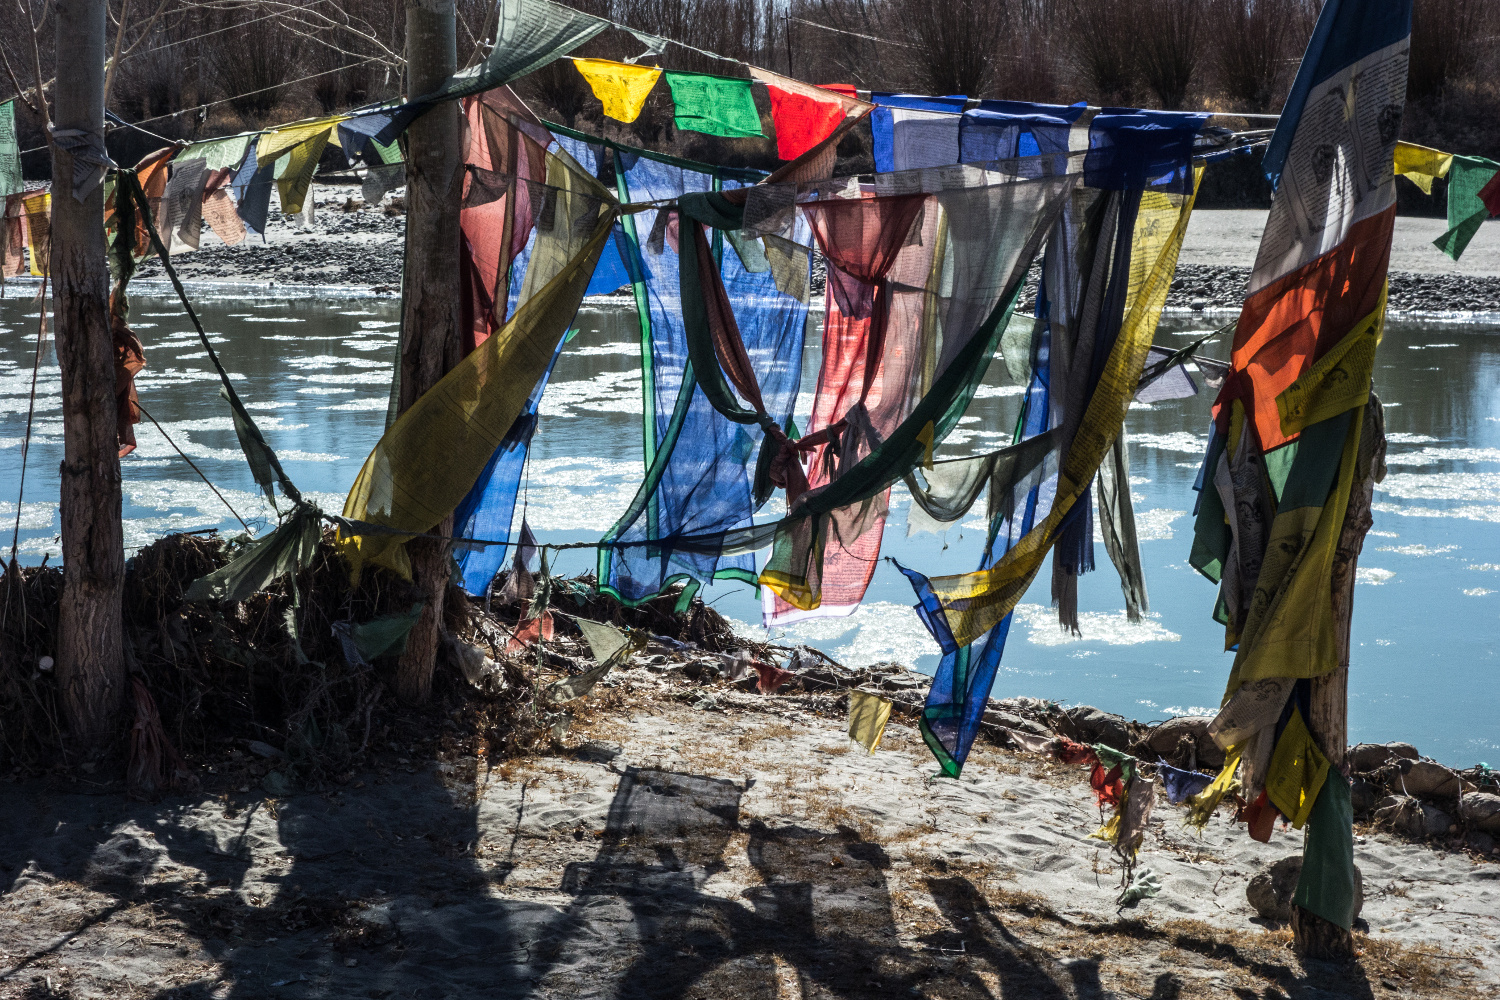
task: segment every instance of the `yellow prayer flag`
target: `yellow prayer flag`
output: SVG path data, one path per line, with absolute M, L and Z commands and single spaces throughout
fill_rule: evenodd
M 1446 176 L 1451 166 L 1453 155 L 1432 148 L 1399 141 L 1395 147 L 1394 160 L 1395 174 L 1406 176 L 1426 194 L 1431 195 L 1433 180 Z
M 24 196 L 22 203 L 26 219 L 27 248 L 30 256 L 30 272 L 32 276 L 41 277 L 49 273 L 50 265 L 50 227 L 51 195 L 45 191 Z
M 589 84 L 596 97 L 602 102 L 604 115 L 629 124 L 637 119 L 649 94 L 663 71 L 658 68 L 633 65 L 598 59 L 577 58 L 572 61 Z
M 874 694 L 861 691 L 850 691 L 848 735 L 851 739 L 861 744 L 872 754 L 878 748 L 893 707 L 893 702 Z
M 299 145 L 321 133 L 331 133 L 324 139 L 339 144 L 336 126 L 349 116 L 335 116 L 291 125 L 263 133 L 258 140 L 256 148 L 257 165 L 262 167 Z
M 1300 829 L 1306 822 L 1330 770 L 1330 763 L 1321 751 L 1304 722 L 1300 710 L 1294 709 L 1271 758 L 1265 781 L 1265 790 L 1270 801 L 1291 823 L 1294 828 Z

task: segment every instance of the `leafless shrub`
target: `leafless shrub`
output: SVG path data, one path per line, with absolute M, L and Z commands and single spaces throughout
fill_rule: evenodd
M 1013 57 L 1005 44 L 1007 29 L 1011 27 L 1013 9 L 1022 5 L 1002 0 L 887 0 L 885 7 L 893 36 L 907 42 L 915 49 L 910 55 L 917 60 L 917 77 L 930 93 L 980 95 L 994 74 L 992 68 L 997 61 Z
M 1131 104 L 1136 89 L 1137 73 L 1136 48 L 1148 30 L 1136 21 L 1138 6 L 1137 0 L 1071 0 L 1066 21 L 1070 51 L 1077 69 L 1100 102 L 1125 105 Z
M 1483 46 L 1489 44 L 1481 39 L 1481 28 L 1495 25 L 1494 0 L 1416 0 L 1414 5 L 1408 80 L 1408 97 L 1417 99 L 1441 95 L 1454 83 L 1472 74 L 1478 65 Z
M 1216 81 L 1226 97 L 1246 111 L 1270 110 L 1277 95 L 1279 81 L 1286 74 L 1287 64 L 1292 57 L 1301 4 L 1298 0 L 1210 0 L 1204 40 L 1208 47 Z
M 1183 108 L 1198 66 L 1203 19 L 1203 0 L 1142 0 L 1138 7 L 1136 39 L 1138 46 L 1138 67 L 1141 78 L 1155 96 L 1160 107 L 1173 110 Z

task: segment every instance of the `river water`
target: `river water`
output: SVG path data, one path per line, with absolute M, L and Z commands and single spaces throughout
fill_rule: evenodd
M 1405 739 L 1430 756 L 1458 766 L 1500 759 L 1500 652 L 1500 340 L 1491 324 L 1456 320 L 1389 322 L 1375 375 L 1390 438 L 1389 475 L 1376 491 L 1375 524 L 1360 563 L 1350 687 L 1350 730 L 1353 741 Z M 1194 480 L 1205 442 L 1211 394 L 1182 400 L 1132 408 L 1129 420 L 1131 474 L 1152 613 L 1139 625 L 1126 622 L 1117 578 L 1100 545 L 1095 550 L 1100 569 L 1081 581 L 1082 639 L 1061 632 L 1049 604 L 1046 572 L 1021 604 L 994 693 L 1096 705 L 1141 720 L 1214 711 L 1231 662 L 1211 613 L 1216 589 L 1187 566 Z M 335 511 L 383 427 L 399 317 L 394 300 L 344 297 L 238 298 L 194 296 L 204 322 L 240 393 L 303 494 Z M 580 542 L 599 538 L 629 503 L 642 476 L 639 354 L 633 308 L 607 300 L 590 300 L 546 393 L 524 494 L 527 520 L 544 543 Z M 148 367 L 137 381 L 143 405 L 253 528 L 275 523 L 244 462 L 207 356 L 175 298 L 135 292 L 132 323 L 147 348 Z M 123 461 L 125 537 L 130 550 L 172 531 L 238 528 L 238 523 L 157 429 L 142 421 L 137 450 Z M 809 643 L 852 665 L 894 660 L 931 672 L 938 651 L 911 611 L 912 590 L 894 567 L 882 563 L 862 607 L 850 618 L 817 620 L 770 633 L 778 641 Z M 0 305 L 0 505 L 4 549 L 13 528 L 37 324 L 34 290 L 11 283 Z M 42 355 L 20 533 L 23 562 L 58 557 L 58 466 L 62 458 L 60 377 L 50 345 Z M 905 489 L 893 490 L 884 553 L 927 573 L 953 573 L 974 569 L 984 534 L 980 513 L 945 534 L 907 535 Z M 1007 444 L 1021 394 L 996 363 L 964 421 L 943 449 L 954 458 Z M 755 592 L 737 583 L 706 587 L 703 597 L 751 634 L 765 639 Z M 1178 345 L 1226 320 L 1186 315 L 1165 317 L 1156 342 Z M 816 336 L 810 336 L 797 419 L 805 427 L 819 360 Z M 562 553 L 553 567 L 569 573 L 593 569 L 591 553 Z

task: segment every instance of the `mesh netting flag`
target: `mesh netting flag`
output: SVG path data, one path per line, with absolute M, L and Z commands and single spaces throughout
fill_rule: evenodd
M 727 420 L 707 399 L 690 362 L 681 285 L 681 254 L 692 246 L 678 211 L 662 206 L 623 218 L 615 240 L 632 278 L 640 323 L 643 366 L 645 479 L 627 511 L 605 537 L 599 558 L 600 587 L 630 604 L 646 600 L 679 581 L 688 583 L 681 595 L 689 598 L 701 582 L 717 578 L 754 579 L 754 564 L 749 552 L 723 553 L 723 533 L 750 520 L 758 506 L 752 490 L 752 473 L 764 434 L 760 426 Z M 767 247 L 762 240 L 729 233 L 714 239 L 718 278 L 735 317 L 768 414 L 779 425 L 789 421 L 800 381 L 810 267 L 807 250 Z M 687 194 L 741 186 L 759 174 L 700 165 L 617 147 L 611 149 L 617 188 L 622 198 L 634 203 L 675 199 Z
M 918 613 L 944 651 L 920 722 L 924 738 L 947 775 L 958 775 L 975 736 L 1006 643 L 1013 609 L 1048 553 L 1071 530 L 1092 546 L 1088 520 L 1073 512 L 1087 509 L 1090 482 L 1119 435 L 1168 289 L 1191 208 L 1195 179 L 1188 166 L 1192 143 L 1203 117 L 1106 113 L 1089 124 L 1091 154 L 1083 161 L 1083 181 L 1050 234 L 1030 351 L 1031 369 L 1015 446 L 992 460 L 989 534 L 978 572 L 933 580 L 904 568 L 919 597 Z M 1076 544 L 1054 558 L 1054 588 L 1067 615 L 1067 588 L 1090 556 Z M 971 502 L 977 494 L 972 474 L 952 477 L 950 495 Z
M 367 459 L 347 499 L 343 516 L 386 529 L 341 536 L 341 548 L 357 576 L 365 560 L 376 562 L 407 576 L 410 571 L 402 541 L 411 534 L 429 531 L 460 506 L 521 415 L 534 388 L 546 372 L 588 286 L 618 210 L 614 196 L 562 150 L 546 153 L 546 184 L 528 183 L 539 203 L 518 304 L 505 326 L 489 337 L 395 420 Z

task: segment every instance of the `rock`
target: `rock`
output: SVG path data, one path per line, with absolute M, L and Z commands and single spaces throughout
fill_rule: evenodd
M 1494 837 L 1487 833 L 1475 831 L 1468 834 L 1465 839 L 1466 846 L 1479 853 L 1488 853 L 1494 850 L 1496 842 Z
M 1377 802 L 1374 817 L 1376 822 L 1396 832 L 1412 838 L 1446 836 L 1453 824 L 1450 816 L 1442 810 L 1424 803 L 1412 796 L 1402 795 L 1390 795 Z
M 888 692 L 895 691 L 917 691 L 928 686 L 931 680 L 908 672 L 900 674 L 887 675 L 879 679 L 879 684 L 882 689 Z
M 690 661 L 683 666 L 682 670 L 685 675 L 702 683 L 706 683 L 716 679 L 721 675 L 721 668 L 719 663 L 708 659 L 696 659 Z
M 1403 743 L 1390 743 L 1388 744 L 1360 744 L 1350 749 L 1348 755 L 1349 762 L 1353 771 L 1363 773 L 1372 772 L 1400 759 L 1415 759 L 1420 756 L 1412 745 Z
M 1377 787 L 1368 782 L 1357 778 L 1351 782 L 1350 794 L 1353 812 L 1357 815 L 1367 814 L 1374 809 L 1378 794 Z
M 1247 900 L 1263 919 L 1281 922 L 1290 921 L 1292 901 L 1300 875 L 1303 859 L 1301 855 L 1292 855 L 1274 862 L 1252 878 L 1246 889 Z M 1356 865 L 1356 889 L 1355 918 L 1359 916 L 1363 903 L 1363 883 L 1362 874 Z
M 1058 729 L 1064 736 L 1082 743 L 1102 743 L 1120 751 L 1127 751 L 1132 740 L 1128 724 L 1123 716 L 1104 712 L 1091 706 L 1079 706 L 1062 711 Z
M 813 692 L 821 690 L 834 690 L 850 686 L 850 679 L 827 666 L 820 666 L 809 667 L 798 672 L 797 676 L 802 682 L 805 690 Z
M 1400 777 L 1387 779 L 1387 785 L 1395 789 L 1403 789 L 1406 794 L 1424 799 L 1456 799 L 1462 792 L 1462 779 L 1450 769 L 1433 761 L 1421 760 L 1408 761 L 1403 759 L 1394 763 Z
M 1052 733 L 1047 727 L 1009 712 L 990 707 L 983 713 L 982 724 L 987 726 L 994 725 L 1044 737 L 1052 737 Z
M 1208 734 L 1208 727 L 1212 717 L 1180 717 L 1170 719 L 1151 729 L 1144 742 L 1152 752 L 1181 766 L 1187 766 L 1186 752 L 1179 757 L 1179 748 L 1185 746 L 1184 740 L 1188 740 L 1196 753 L 1195 766 L 1217 770 L 1223 767 L 1225 759 L 1222 751 Z
M 1470 792 L 1461 796 L 1459 812 L 1461 818 L 1474 829 L 1490 834 L 1500 834 L 1500 795 L 1487 792 Z

